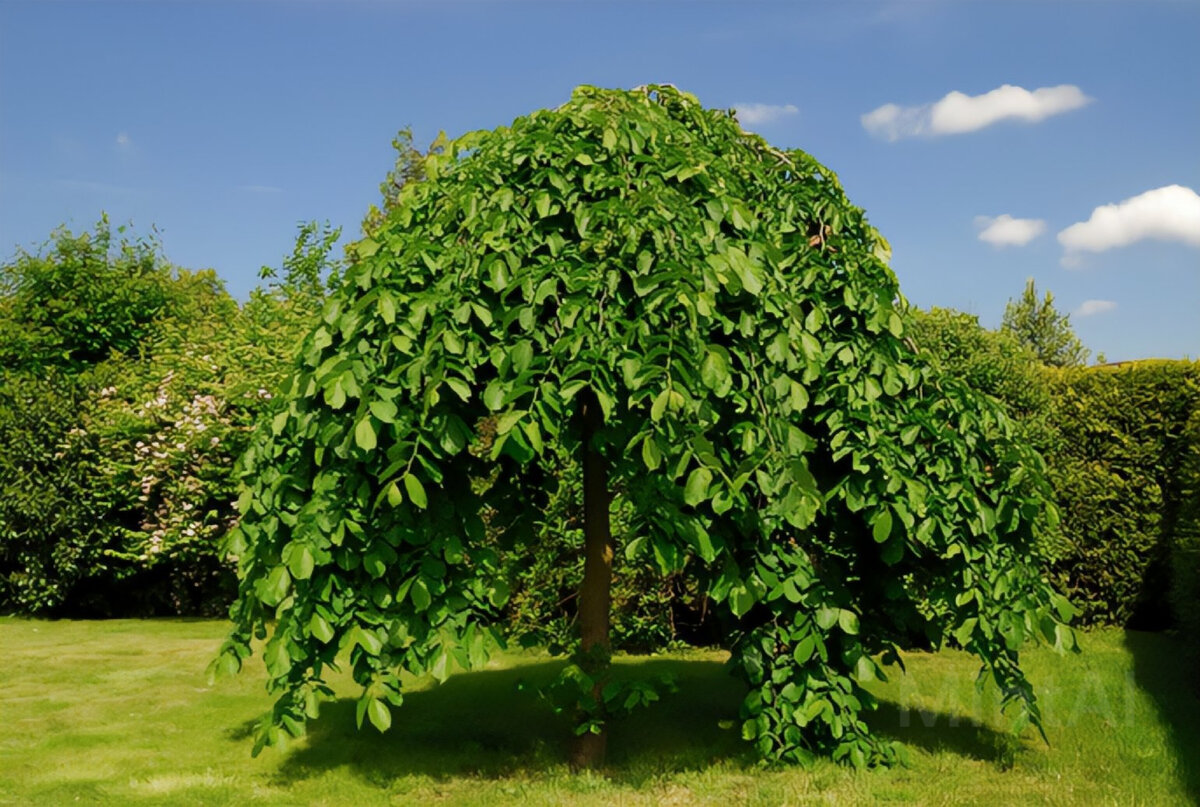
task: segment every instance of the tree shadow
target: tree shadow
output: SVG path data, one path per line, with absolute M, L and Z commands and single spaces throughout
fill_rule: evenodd
M 287 781 L 321 775 L 326 770 L 348 767 L 368 781 L 383 785 L 401 776 L 420 775 L 439 781 L 457 777 L 504 778 L 524 773 L 540 773 L 567 764 L 569 724 L 531 691 L 518 691 L 519 681 L 534 687 L 550 682 L 563 662 L 545 662 L 512 668 L 461 673 L 435 688 L 407 693 L 403 706 L 394 711 L 392 728 L 382 736 L 371 727 L 355 729 L 355 700 L 344 699 L 324 704 L 319 719 L 310 722 L 307 744 L 286 756 L 278 775 Z M 675 676 L 678 692 L 664 693 L 662 701 L 611 724 L 606 776 L 635 787 L 668 773 L 703 769 L 722 762 L 749 769 L 757 762 L 751 746 L 741 739 L 737 711 L 746 689 L 717 661 L 654 659 L 614 667 L 615 675 L 647 679 L 667 673 Z M 997 760 L 1003 752 L 1005 737 L 983 726 L 955 722 L 954 716 L 940 712 L 911 712 L 888 701 L 867 719 L 878 734 L 927 751 L 949 751 L 972 759 Z M 244 735 L 246 725 L 229 735 Z
M 947 752 L 966 758 L 1009 766 L 1019 743 L 1016 737 L 959 715 L 941 711 L 919 709 L 881 698 L 877 709 L 863 718 L 877 736 L 901 742 L 907 747 L 919 749 L 932 754 Z
M 1133 659 L 1133 675 L 1135 684 L 1152 699 L 1163 721 L 1167 724 L 1176 761 L 1176 773 L 1184 789 L 1196 804 L 1200 804 L 1200 694 L 1197 690 L 1196 672 L 1187 664 L 1185 650 L 1177 639 L 1168 635 L 1125 630 L 1124 642 Z

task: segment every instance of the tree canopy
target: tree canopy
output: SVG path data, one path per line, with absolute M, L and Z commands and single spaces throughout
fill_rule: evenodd
M 1069 605 L 1044 583 L 1037 558 L 1038 533 L 1057 518 L 1036 455 L 1021 442 L 998 404 L 939 374 L 905 337 L 906 306 L 887 261 L 888 245 L 848 200 L 834 174 L 802 151 L 781 151 L 741 129 L 735 118 L 667 85 L 624 91 L 579 87 L 566 105 L 519 118 L 510 126 L 437 142 L 423 161 L 426 181 L 405 183 L 383 222 L 353 248 L 354 260 L 301 349 L 280 405 L 244 458 L 241 522 L 229 546 L 241 563 L 234 629 L 214 667 L 236 671 L 258 635 L 277 702 L 260 725 L 256 749 L 300 733 L 329 691 L 325 671 L 346 657 L 362 690 L 357 714 L 384 731 L 403 699 L 400 672 L 444 678 L 453 667 L 478 667 L 502 639 L 493 624 L 508 588 L 497 572 L 499 553 L 522 550 L 555 483 L 551 469 L 565 455 L 583 463 L 589 574 L 615 550 L 607 529 L 608 498 L 619 494 L 631 508 L 634 537 L 623 550 L 696 575 L 724 617 L 735 668 L 748 684 L 741 733 L 767 758 L 801 762 L 823 753 L 856 765 L 887 763 L 896 754 L 860 717 L 874 702 L 864 688 L 914 635 L 954 642 L 978 655 L 1019 727 L 1040 720 L 1035 698 L 1018 665 L 1021 644 L 1037 635 L 1069 647 Z M 573 666 L 579 730 L 599 733 L 612 710 L 603 638 L 584 624 L 583 646 Z

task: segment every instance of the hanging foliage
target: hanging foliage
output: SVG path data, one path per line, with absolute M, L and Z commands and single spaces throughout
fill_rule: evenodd
M 300 733 L 328 690 L 325 671 L 346 653 L 362 692 L 357 713 L 385 731 L 403 698 L 399 672 L 445 678 L 453 668 L 479 667 L 499 640 L 492 622 L 508 593 L 497 573 L 499 552 L 521 550 L 545 505 L 553 456 L 583 457 L 585 483 L 626 497 L 636 538 L 620 551 L 651 554 L 666 574 L 688 567 L 726 616 L 735 666 L 749 685 L 742 731 L 764 757 L 801 762 L 821 753 L 859 766 L 889 762 L 896 750 L 872 735 L 860 715 L 873 701 L 862 685 L 883 675 L 879 664 L 898 661 L 898 643 L 918 631 L 973 651 L 1001 690 L 1018 728 L 1041 719 L 1017 657 L 1028 638 L 1070 647 L 1069 605 L 1043 582 L 1036 553 L 1040 529 L 1056 520 L 1038 457 L 1021 442 L 998 405 L 935 373 L 904 338 L 905 309 L 883 240 L 847 198 L 833 173 L 800 151 L 782 152 L 741 129 L 735 118 L 666 85 L 626 91 L 580 87 L 566 105 L 518 119 L 510 126 L 437 143 L 423 162 L 428 180 L 405 184 L 382 225 L 353 248 L 356 259 L 303 347 L 283 403 L 244 458 L 241 526 L 231 541 L 242 579 L 233 632 L 214 666 L 236 671 L 259 636 L 277 703 L 261 725 L 257 748 Z M 605 616 L 575 659 L 577 725 L 598 736 L 611 713 Z M 612 559 L 605 498 L 586 503 L 589 564 Z

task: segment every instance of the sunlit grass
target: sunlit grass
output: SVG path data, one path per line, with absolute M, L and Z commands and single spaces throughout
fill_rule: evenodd
M 790 804 L 1191 804 L 1200 796 L 1200 702 L 1188 692 L 1175 645 L 1168 637 L 1108 630 L 1083 635 L 1084 655 L 1063 657 L 1044 649 L 1029 653 L 1025 663 L 1042 698 L 1051 744 L 1048 748 L 1032 733 L 1017 743 L 1007 736 L 991 695 L 975 693 L 973 659 L 956 652 L 907 655 L 908 672 L 877 688 L 884 705 L 871 719 L 878 732 L 904 741 L 911 750 L 912 767 L 860 773 L 824 763 L 810 769 L 760 770 L 735 732 L 719 725 L 735 716 L 740 686 L 723 671 L 721 652 L 698 652 L 622 660 L 622 671 L 633 674 L 673 671 L 681 692 L 613 728 L 606 775 L 570 775 L 565 766 L 563 725 L 535 697 L 515 691 L 520 678 L 535 683 L 552 675 L 557 662 L 535 654 L 509 654 L 486 671 L 456 676 L 439 688 L 417 681 L 388 734 L 355 731 L 352 701 L 328 703 L 307 737 L 287 750 L 250 758 L 249 723 L 269 706 L 258 661 L 240 677 L 207 686 L 203 672 L 226 627 L 211 621 L 46 622 L 0 619 L 0 804 L 112 803 L 117 804 L 407 804 Z M 350 682 L 339 680 L 339 694 L 354 695 Z

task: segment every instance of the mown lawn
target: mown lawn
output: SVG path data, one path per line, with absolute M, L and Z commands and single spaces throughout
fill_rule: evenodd
M 1031 734 L 1018 743 L 1008 740 L 990 697 L 975 695 L 974 663 L 962 653 L 909 654 L 909 673 L 878 689 L 885 706 L 871 719 L 879 732 L 902 740 L 911 748 L 912 767 L 860 773 L 824 763 L 811 770 L 757 768 L 734 730 L 720 727 L 736 713 L 740 687 L 723 671 L 721 652 L 698 652 L 621 660 L 624 665 L 677 673 L 681 691 L 613 729 L 607 775 L 572 775 L 565 769 L 561 727 L 541 702 L 514 689 L 517 681 L 549 678 L 555 663 L 543 656 L 512 654 L 482 672 L 458 675 L 439 688 L 417 681 L 389 734 L 355 733 L 352 701 L 328 703 L 304 742 L 251 759 L 248 723 L 268 706 L 259 662 L 238 678 L 207 686 L 203 672 L 226 627 L 222 622 L 181 620 L 87 622 L 0 620 L 0 804 L 427 804 L 815 804 L 1174 805 L 1200 801 L 1200 701 L 1188 693 L 1175 644 L 1164 636 L 1110 630 L 1083 635 L 1084 655 L 1064 657 L 1039 649 L 1028 654 L 1027 667 L 1042 696 L 1051 744 L 1048 748 Z

